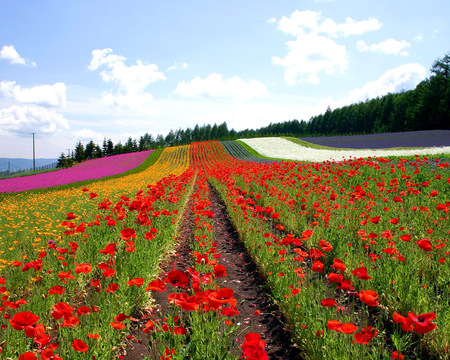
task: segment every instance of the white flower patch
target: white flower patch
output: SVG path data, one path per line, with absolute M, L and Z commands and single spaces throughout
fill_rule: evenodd
M 263 156 L 275 158 L 286 159 L 301 161 L 319 162 L 328 161 L 340 161 L 345 159 L 354 158 L 397 156 L 406 156 L 417 155 L 421 156 L 438 154 L 443 153 L 450 153 L 450 147 L 436 147 L 420 149 L 400 150 L 362 150 L 358 149 L 350 150 L 334 150 L 316 149 L 305 147 L 282 138 L 273 137 L 265 138 L 239 139 L 254 149 Z

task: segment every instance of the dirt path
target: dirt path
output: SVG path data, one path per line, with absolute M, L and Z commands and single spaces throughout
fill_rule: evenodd
M 227 277 L 219 278 L 218 285 L 233 289 L 237 303 L 237 307 L 240 313 L 236 317 L 236 322 L 240 324 L 235 341 L 237 342 L 234 355 L 238 357 L 241 353 L 239 345 L 244 341 L 245 333 L 255 332 L 261 335 L 262 340 L 266 341 L 266 350 L 270 360 L 295 360 L 300 358 L 298 349 L 294 347 L 291 341 L 289 332 L 285 329 L 282 315 L 268 295 L 270 291 L 262 278 L 259 274 L 256 266 L 247 252 L 236 231 L 233 227 L 227 215 L 225 206 L 217 193 L 211 188 L 211 209 L 214 213 L 214 226 L 215 240 L 217 244 L 217 252 L 221 254 L 220 262 L 227 268 Z M 175 255 L 169 262 L 164 265 L 164 271 L 169 271 L 175 268 L 183 270 L 192 265 L 190 243 L 192 236 L 192 212 L 189 205 L 183 218 L 180 230 L 179 245 Z M 125 360 L 133 360 L 142 359 L 150 355 L 148 347 L 148 336 L 140 329 L 133 333 L 133 338 L 128 341 L 121 358 Z M 168 307 L 166 293 L 155 293 L 156 302 L 163 313 Z M 255 310 L 259 310 L 260 315 L 255 315 Z

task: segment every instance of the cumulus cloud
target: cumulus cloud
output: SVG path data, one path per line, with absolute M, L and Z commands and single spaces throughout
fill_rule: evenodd
M 404 40 L 400 41 L 390 38 L 386 40 L 377 44 L 367 44 L 365 41 L 361 40 L 357 42 L 357 49 L 361 52 L 377 52 L 387 54 L 392 54 L 406 56 L 410 54 L 404 49 L 410 47 L 410 43 Z
M 11 64 L 15 64 L 28 65 L 35 67 L 36 63 L 32 61 L 22 58 L 12 45 L 4 45 L 0 51 L 0 59 L 4 59 L 9 61 Z
M 2 93 L 4 97 L 23 103 L 36 104 L 44 106 L 53 106 L 64 107 L 66 104 L 66 85 L 61 82 L 56 83 L 52 85 L 43 85 L 26 88 L 23 88 L 14 81 L 2 81 L 0 84 L 0 93 Z
M 127 66 L 125 64 L 126 58 L 120 55 L 113 54 L 111 49 L 97 49 L 92 51 L 92 59 L 87 69 L 93 71 L 103 67 L 107 68 L 100 73 L 104 82 L 113 84 L 114 86 L 112 90 L 104 95 L 102 99 L 106 104 L 128 109 L 145 111 L 149 109 L 153 98 L 146 90 L 149 85 L 158 81 L 166 79 L 165 75 L 159 71 L 156 64 L 151 64 L 145 65 L 139 59 L 135 65 Z
M 288 17 L 283 16 L 279 23 L 278 29 L 286 33 L 296 36 L 302 35 L 311 32 L 316 33 L 321 33 L 333 37 L 355 35 L 360 35 L 366 32 L 380 29 L 382 25 L 376 18 L 370 18 L 366 20 L 356 21 L 349 17 L 346 18 L 344 23 L 336 23 L 332 18 L 323 18 L 320 11 L 310 11 L 312 10 L 300 11 L 296 10 Z
M 336 23 L 332 18 L 324 18 L 320 12 L 307 10 L 303 11 L 296 10 L 288 17 L 283 16 L 278 24 L 278 29 L 287 34 L 294 36 L 295 40 L 286 43 L 288 49 L 287 53 L 283 58 L 275 56 L 272 58 L 272 62 L 285 67 L 285 80 L 287 84 L 293 85 L 297 82 L 308 82 L 317 85 L 320 81 L 319 75 L 322 71 L 329 75 L 338 72 L 344 73 L 347 70 L 348 64 L 345 45 L 340 45 L 334 40 L 341 36 L 359 35 L 369 31 L 378 30 L 382 25 L 377 19 L 371 18 L 365 20 L 357 21 L 347 17 L 343 23 Z
M 74 136 L 77 141 L 88 141 L 92 140 L 97 144 L 102 143 L 104 138 L 104 135 L 87 128 L 83 128 L 83 129 L 75 131 Z
M 180 68 L 184 70 L 188 68 L 188 64 L 186 63 L 180 63 L 176 62 L 175 64 L 167 68 L 167 71 L 176 70 L 176 69 L 180 69 Z
M 387 71 L 376 80 L 365 84 L 362 88 L 351 91 L 348 96 L 343 102 L 347 104 L 362 101 L 373 98 L 380 97 L 389 93 L 395 93 L 400 92 L 403 90 L 410 90 L 415 88 L 419 82 L 425 79 L 426 75 L 426 69 L 421 65 L 417 63 L 408 63 Z
M 60 114 L 42 107 L 25 105 L 23 106 L 14 105 L 4 109 L 0 109 L 0 134 L 7 136 L 14 134 L 21 136 L 27 136 L 31 132 L 51 134 L 63 130 L 68 130 L 69 126 L 67 120 Z
M 259 82 L 254 80 L 246 82 L 236 76 L 224 80 L 221 74 L 213 73 L 203 79 L 198 76 L 187 82 L 183 81 L 178 84 L 175 93 L 187 98 L 212 98 L 228 100 L 236 100 L 241 101 L 256 97 L 266 97 L 268 94 L 266 86 Z

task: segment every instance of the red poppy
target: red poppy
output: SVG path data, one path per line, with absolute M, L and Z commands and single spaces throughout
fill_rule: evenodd
M 15 314 L 12 319 L 9 319 L 10 324 L 14 329 L 19 331 L 22 330 L 27 327 L 36 324 L 40 317 L 29 311 L 24 311 L 26 312 L 20 312 Z
M 225 266 L 221 265 L 216 265 L 214 268 L 214 274 L 215 278 L 217 278 L 227 276 L 226 270 Z
M 358 268 L 352 271 L 352 274 L 356 276 L 361 280 L 367 280 L 372 279 L 371 277 L 367 275 L 367 268 L 363 266 L 363 267 Z
M 162 280 L 158 279 L 156 279 L 148 284 L 145 290 L 146 291 L 152 290 L 155 291 L 164 291 L 166 290 L 166 286 L 164 282 Z
M 105 290 L 106 293 L 110 293 L 108 292 L 114 293 L 117 289 L 118 291 L 119 285 L 115 283 L 110 283 L 112 284 L 109 284 Z
M 61 302 L 59 303 L 58 303 L 53 306 L 53 310 L 51 312 L 51 316 L 56 320 L 58 320 L 65 316 L 71 315 L 74 309 L 73 307 L 72 307 L 66 303 L 62 302 Z
M 54 352 L 52 348 L 48 348 L 43 351 L 42 350 L 41 356 L 42 360 L 64 360 L 56 354 L 54 354 Z
M 223 304 L 228 303 L 235 308 L 236 304 L 236 300 L 234 297 L 234 291 L 230 288 L 221 288 L 217 290 L 210 293 L 209 293 L 207 298 L 209 303 L 211 307 L 216 309 L 218 308 Z
M 331 272 L 328 276 L 327 275 L 329 281 L 332 283 L 339 283 L 343 280 L 343 276 L 344 275 Z
M 306 240 L 310 238 L 313 234 L 313 230 L 306 230 L 302 232 L 302 235 L 301 240 Z
M 67 213 L 66 221 L 67 220 L 72 220 L 76 218 L 76 216 L 71 212 L 69 213 Z
M 91 199 L 95 198 L 98 194 L 92 192 L 91 194 L 90 192 L 90 199 Z
M 379 304 L 379 302 L 375 300 L 378 298 L 378 294 L 374 291 L 370 290 L 361 290 L 358 295 L 360 300 L 365 303 L 369 306 L 375 306 Z
M 326 298 L 328 299 L 324 299 L 321 301 L 321 305 L 325 307 L 332 307 L 337 306 L 337 304 L 334 298 Z
M 427 238 L 425 239 L 417 240 L 416 242 L 421 249 L 428 252 L 431 251 L 432 251 L 433 248 L 431 242 Z
M 410 320 L 409 321 L 411 324 L 415 326 L 415 329 L 417 333 L 422 334 L 428 333 L 436 328 L 436 324 L 430 322 L 430 321 L 435 319 L 436 317 L 435 313 L 429 313 L 418 315 L 413 314 L 415 313 L 409 312 L 408 315 Z
M 313 262 L 313 265 L 311 269 L 312 270 L 316 272 L 322 273 L 323 271 L 324 265 L 321 261 L 317 260 Z
M 154 330 L 155 326 L 155 324 L 152 320 L 148 320 L 144 328 L 143 329 L 144 333 L 148 334 L 149 332 Z
M 92 269 L 90 264 L 88 263 L 83 263 L 76 266 L 75 271 L 77 274 L 82 273 L 90 273 Z
M 145 280 L 144 278 L 135 278 L 130 280 L 126 283 L 128 284 L 126 285 L 133 286 L 141 287 Z
M 411 235 L 407 234 L 403 234 L 405 235 L 400 236 L 400 239 L 406 242 L 410 241 L 411 239 Z
M 404 355 L 402 355 L 402 353 L 397 351 L 396 349 L 395 352 L 394 350 L 390 359 L 397 359 L 401 360 L 404 359 Z
M 18 360 L 37 360 L 37 359 L 36 355 L 32 352 L 25 352 L 19 356 Z
M 245 335 L 245 341 L 241 346 L 243 353 L 243 358 L 249 360 L 268 360 L 268 356 L 265 350 L 264 351 L 265 341 L 261 341 L 260 335 L 256 333 L 249 333 Z
M 166 278 L 164 280 L 165 282 L 170 284 L 174 286 L 185 288 L 189 283 L 189 279 L 187 275 L 182 271 L 178 270 L 172 270 L 172 271 L 168 273 Z
M 92 313 L 91 312 L 90 308 L 87 306 L 82 306 L 77 309 L 77 315 L 79 316 L 84 315 Z
M 169 296 L 170 300 L 174 302 L 177 306 L 180 306 L 183 310 L 188 311 L 193 311 L 197 310 L 200 304 L 200 299 L 196 296 L 198 295 L 190 296 L 185 292 L 182 293 L 180 294 L 181 293 L 172 294 L 170 294 L 174 296 Z
M 120 322 L 114 321 L 116 322 L 111 322 L 110 325 L 114 328 L 120 330 L 126 327 L 125 326 L 125 325 Z
M 97 339 L 101 337 L 99 336 L 101 335 L 97 334 L 88 333 L 87 336 L 92 339 Z
M 352 343 L 356 342 L 362 344 L 368 345 L 369 341 L 373 338 L 378 334 L 377 330 L 371 326 L 367 326 L 364 328 L 359 332 L 354 335 L 354 339 L 355 339 Z
M 414 328 L 412 324 L 411 323 L 411 319 L 408 317 L 404 317 L 399 314 L 396 312 L 394 312 L 393 317 L 394 321 L 397 323 L 401 323 L 402 325 L 402 329 L 405 331 L 412 331 Z
M 123 229 L 119 232 L 121 233 L 120 238 L 125 241 L 129 241 L 131 239 L 136 238 L 136 233 L 134 229 L 126 228 L 124 229 Z
M 48 293 L 49 295 L 58 294 L 60 295 L 64 293 L 65 292 L 65 288 L 61 286 L 53 286 L 49 291 Z
M 343 261 L 339 259 L 334 259 L 334 261 L 332 267 L 333 267 L 337 270 L 341 271 L 345 271 L 346 269 L 346 267 Z
M 117 250 L 116 248 L 116 244 L 114 243 L 110 243 L 112 244 L 109 244 L 103 249 L 98 252 L 100 253 L 114 256 Z
M 80 339 L 76 339 L 74 340 L 73 340 L 72 344 L 71 344 L 74 350 L 78 352 L 82 352 L 86 354 L 87 354 L 88 347 L 86 343 L 82 340 Z

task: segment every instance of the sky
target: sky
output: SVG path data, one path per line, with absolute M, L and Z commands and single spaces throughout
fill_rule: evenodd
M 226 122 L 229 129 L 242 130 L 294 119 L 306 120 L 325 111 L 395 92 L 412 89 L 429 76 L 432 63 L 450 51 L 450 2 L 446 0 L 256 0 L 173 0 L 169 1 L 107 0 L 1 0 L 0 9 L 0 157 L 33 158 L 32 133 L 35 133 L 36 158 L 54 158 L 75 148 L 76 142 L 86 143 L 91 140 L 101 145 L 104 138 L 123 143 L 130 137 L 138 139 L 146 133 L 167 135 L 170 130 Z

